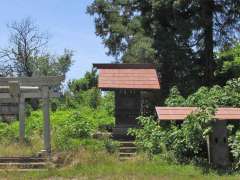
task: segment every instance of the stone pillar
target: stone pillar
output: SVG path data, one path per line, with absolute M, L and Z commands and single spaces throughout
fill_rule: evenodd
M 8 82 L 9 86 L 9 91 L 10 95 L 14 102 L 20 103 L 19 104 L 19 110 L 18 114 L 19 118 L 19 141 L 20 143 L 24 143 L 25 135 L 25 100 L 23 96 L 21 95 L 20 86 L 19 82 L 17 81 L 10 81 Z
M 44 149 L 47 153 L 49 156 L 51 152 L 51 135 L 50 124 L 49 107 L 49 90 L 48 86 L 43 86 L 42 89 L 43 108 L 44 125 L 44 148 L 46 149 Z
M 25 138 L 25 99 L 24 97 L 20 97 L 19 100 L 19 139 L 20 143 L 23 143 Z
M 226 129 L 227 124 L 226 120 L 216 120 L 218 121 L 214 122 L 212 128 L 213 128 L 213 132 L 210 135 L 207 142 L 208 142 L 208 152 L 209 162 L 215 166 L 218 167 L 227 167 L 230 163 L 229 155 L 229 151 L 227 139 L 227 127 Z

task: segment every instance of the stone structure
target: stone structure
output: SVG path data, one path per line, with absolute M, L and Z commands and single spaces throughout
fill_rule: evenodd
M 122 136 L 126 135 L 128 128 L 139 126 L 136 118 L 140 116 L 142 107 L 141 91 L 145 91 L 158 90 L 161 88 L 160 87 L 156 71 L 151 64 L 94 64 L 94 68 L 95 67 L 99 69 L 99 78 L 98 87 L 103 90 L 108 91 L 115 91 L 115 114 L 116 126 L 113 130 L 113 136 Z
M 234 120 L 240 120 L 240 108 L 218 108 L 215 114 L 215 117 L 213 117 L 217 120 L 212 122 L 212 132 L 207 138 L 207 143 L 208 155 L 209 163 L 210 163 L 218 167 L 227 167 L 230 163 L 230 156 L 228 144 L 227 139 L 228 139 L 227 134 L 227 121 Z M 196 107 L 156 107 L 157 115 L 158 115 L 158 119 L 162 121 L 167 120 L 182 121 L 190 114 L 194 111 L 198 111 Z
M 31 77 L 9 78 L 0 78 L 0 103 L 5 104 L 3 103 L 12 104 L 16 105 L 12 107 L 7 105 L 5 108 L 1 108 L 0 113 L 1 115 L 8 114 L 14 114 L 18 113 L 19 125 L 19 139 L 21 143 L 24 141 L 25 135 L 25 99 L 29 99 L 33 98 L 42 99 L 43 103 L 44 130 L 44 151 L 50 155 L 51 151 L 50 123 L 49 110 L 49 98 L 53 97 L 57 97 L 60 95 L 54 91 L 50 88 L 52 87 L 60 85 L 63 80 L 64 80 L 64 76 L 54 76 L 50 77 Z
M 222 121 L 217 121 L 212 124 L 212 133 L 208 137 L 207 142 L 208 140 L 208 156 L 209 162 L 221 167 L 227 167 L 230 163 L 230 156 L 229 149 L 227 141 L 228 137 L 227 132 L 227 121 L 225 120 L 220 120 Z

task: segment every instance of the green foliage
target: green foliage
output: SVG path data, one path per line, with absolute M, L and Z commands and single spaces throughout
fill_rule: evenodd
M 219 59 L 214 57 L 214 50 L 226 47 L 230 47 L 238 36 L 239 17 L 240 13 L 239 6 L 239 2 L 233 0 L 225 1 L 213 1 L 191 0 L 187 1 L 179 0 L 154 0 L 148 1 L 144 0 L 119 0 L 115 1 L 103 0 L 95 0 L 87 7 L 87 12 L 94 17 L 96 34 L 101 38 L 104 44 L 108 49 L 108 54 L 114 56 L 118 61 L 128 63 L 154 63 L 161 76 L 161 91 L 160 95 L 162 100 L 168 96 L 169 90 L 172 86 L 177 85 L 181 92 L 185 95 L 192 93 L 202 86 L 210 86 L 221 80 L 221 86 L 230 78 L 222 79 L 214 74 L 215 69 Z M 229 66 L 225 63 L 225 67 Z
M 0 122 L 0 139 L 1 143 L 5 143 L 7 144 L 11 142 L 16 142 L 18 139 L 18 131 L 19 127 L 18 123 L 14 123 L 10 124 Z
M 32 64 L 31 71 L 32 71 L 34 76 L 38 75 L 39 76 L 49 76 L 66 75 L 66 74 L 69 70 L 73 62 L 72 58 L 73 54 L 74 53 L 70 50 L 65 49 L 63 54 L 59 56 L 52 56 L 48 54 L 43 56 L 37 57 L 36 58 Z
M 115 96 L 114 97 L 114 92 L 106 92 L 108 93 L 104 94 L 100 102 L 100 107 L 105 110 L 107 111 L 110 116 L 114 116 L 115 108 L 114 100 Z
M 232 155 L 234 158 L 237 170 L 238 168 L 239 170 L 240 164 L 240 144 L 239 146 L 240 142 L 240 131 L 238 130 L 235 134 L 234 136 L 230 136 L 228 140 L 229 142 L 229 147 L 230 145 Z
M 194 161 L 199 163 L 206 162 L 207 159 L 206 138 L 212 131 L 212 123 L 215 123 L 213 118 L 217 107 L 240 107 L 240 78 L 228 81 L 226 85 L 222 87 L 216 85 L 211 88 L 203 87 L 199 88 L 199 90 L 186 98 L 182 97 L 177 88 L 173 87 L 169 96 L 164 103 L 169 106 L 176 106 L 199 107 L 199 109 L 187 117 L 182 123 L 176 122 L 163 122 L 159 125 L 152 117 L 140 117 L 139 121 L 142 128 L 131 130 L 130 133 L 136 137 L 136 143 L 145 151 L 150 155 L 161 152 L 166 153 L 165 150 L 174 155 L 174 158 L 179 162 L 185 163 Z M 237 168 L 240 163 L 240 147 L 239 142 L 240 136 L 239 129 L 240 125 L 239 122 L 228 122 L 229 126 L 229 142 L 229 146 L 233 156 Z
M 101 93 L 99 89 L 97 87 L 97 73 L 96 69 L 92 69 L 92 71 L 90 72 L 86 72 L 84 77 L 77 80 L 75 80 L 68 82 L 68 91 L 65 92 L 64 97 L 65 103 L 64 101 L 64 106 L 67 107 L 73 108 L 77 108 L 81 106 L 88 106 L 95 109 L 100 105 L 101 97 Z
M 82 106 L 81 108 L 77 109 L 58 110 L 51 113 L 52 136 L 53 136 L 52 141 L 54 150 L 58 150 L 59 151 L 77 149 L 82 145 L 94 146 L 93 144 L 91 145 L 92 140 L 89 140 L 89 143 L 85 142 L 84 138 L 85 139 L 92 139 L 92 135 L 98 131 L 102 131 L 104 126 L 114 126 L 114 118 L 110 115 L 108 111 L 103 109 L 94 109 L 87 106 Z M 43 115 L 41 111 L 32 111 L 30 116 L 26 119 L 26 138 L 27 142 L 31 142 L 33 137 L 43 137 Z M 0 138 L 1 144 L 10 144 L 18 141 L 18 133 L 19 125 L 18 120 L 14 122 L 9 124 L 5 123 L 0 123 Z M 104 147 L 104 143 L 100 143 L 98 146 L 96 141 L 95 143 L 97 147 Z
M 70 118 L 66 120 L 64 127 L 62 127 L 66 132 L 68 137 L 73 138 L 83 138 L 90 137 L 92 133 L 93 133 L 95 128 L 93 122 L 89 121 L 82 116 L 81 115 L 80 113 L 76 112 Z
M 219 78 L 224 79 L 236 78 L 240 76 L 240 44 L 236 44 L 233 48 L 229 48 L 218 53 L 217 55 L 219 60 L 218 61 L 218 67 L 216 73 Z
M 200 107 L 205 106 L 205 107 L 210 106 L 208 107 L 227 106 L 238 107 L 240 104 L 240 93 L 239 91 L 240 79 L 235 79 L 228 81 L 225 86 L 221 87 L 217 85 L 216 85 L 211 88 L 203 87 L 199 88 L 196 92 L 191 95 L 188 96 L 184 102 L 184 99 L 174 87 L 171 91 L 172 92 L 168 98 L 166 99 L 165 104 L 169 106 L 196 106 Z
M 69 90 L 73 93 L 77 93 L 81 91 L 85 91 L 95 87 L 97 87 L 97 80 L 98 76 L 97 75 L 97 71 L 96 69 L 92 69 L 91 72 L 86 72 L 83 78 L 77 79 L 79 80 L 75 80 L 68 82 L 68 84 Z
M 165 100 L 165 104 L 169 105 L 167 106 L 172 106 L 172 107 L 181 105 L 183 106 L 185 102 L 185 98 L 181 96 L 179 91 L 175 85 L 170 91 L 170 93 L 169 97 Z
M 116 153 L 118 151 L 120 144 L 116 141 L 114 141 L 110 139 L 106 139 L 104 142 L 105 147 L 107 151 L 107 152 L 112 153 Z
M 217 107 L 240 107 L 240 93 L 239 89 L 240 83 L 240 79 L 234 79 L 227 82 L 225 86 L 221 87 L 216 85 L 211 88 L 203 87 L 199 88 L 199 90 L 193 94 L 187 97 L 185 101 L 181 101 L 178 105 L 179 99 L 183 100 L 183 97 L 173 89 L 173 94 L 164 102 L 169 106 L 192 106 L 201 107 L 201 111 L 193 116 L 192 115 L 187 118 L 176 132 L 180 132 L 180 137 L 174 139 L 179 139 L 180 143 L 173 141 L 175 145 L 180 144 L 180 147 L 182 146 L 182 141 L 186 140 L 185 145 L 184 143 L 183 148 L 191 149 L 191 146 L 187 145 L 192 145 L 193 157 L 206 157 L 206 149 L 203 148 L 205 143 L 205 135 L 211 132 L 211 120 Z M 237 165 L 239 161 L 239 156 L 236 154 L 239 153 L 237 128 L 239 128 L 239 123 L 228 122 L 233 124 L 235 130 L 230 133 L 229 141 L 230 143 L 229 145 L 234 158 Z M 185 157 L 192 153 L 187 151 L 187 153 L 182 156 L 180 152 L 180 157 Z M 201 153 L 196 155 L 195 151 Z M 176 149 L 182 149 L 181 148 L 173 148 Z
M 77 149 L 82 143 L 83 139 L 87 138 L 91 138 L 93 134 L 99 130 L 102 130 L 102 126 L 113 126 L 114 122 L 114 118 L 109 116 L 110 115 L 106 112 L 108 111 L 99 110 L 95 110 L 88 107 L 82 107 L 82 108 L 78 110 L 74 110 L 71 112 L 67 111 L 59 112 L 54 113 L 53 115 L 54 127 L 53 125 L 54 131 L 54 141 L 56 149 L 61 150 Z
M 165 138 L 167 138 L 165 142 L 169 150 L 173 152 L 175 156 L 175 157 L 178 161 L 182 162 L 199 161 L 197 160 L 202 159 L 206 160 L 207 158 L 206 141 L 206 137 L 211 131 L 211 127 L 212 115 L 215 112 L 211 109 L 202 109 L 196 113 L 189 115 L 180 127 L 175 125 L 176 124 L 172 124 L 167 133 Z
M 125 63 L 154 63 L 154 62 L 156 55 L 156 51 L 153 47 L 153 40 L 150 38 L 143 35 L 139 33 L 139 34 L 136 35 L 129 46 L 129 48 L 122 58 L 122 61 Z
M 206 142 L 205 138 L 211 131 L 211 125 L 210 127 L 211 120 L 211 116 L 203 110 L 198 112 L 187 117 L 187 118 L 180 127 L 173 123 L 168 127 L 161 126 L 151 117 L 138 117 L 139 122 L 142 127 L 141 129 L 130 129 L 129 134 L 135 136 L 137 146 L 142 150 L 148 153 L 149 156 L 152 157 L 152 155 L 162 153 L 167 155 L 170 151 L 173 153 L 176 160 L 180 162 L 188 162 L 200 158 L 207 159 L 206 146 Z
M 149 155 L 156 154 L 162 152 L 162 142 L 164 141 L 161 139 L 165 137 L 165 133 L 155 120 L 151 117 L 140 117 L 138 118 L 139 124 L 143 127 L 140 129 L 129 129 L 128 133 L 136 138 L 136 145 L 141 149 L 144 151 L 146 151 Z

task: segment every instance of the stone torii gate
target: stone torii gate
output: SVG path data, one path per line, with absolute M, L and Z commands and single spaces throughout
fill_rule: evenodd
M 19 119 L 19 139 L 20 143 L 23 143 L 25 138 L 25 99 L 30 99 L 35 98 L 43 100 L 42 111 L 43 109 L 44 127 L 44 152 L 46 152 L 49 156 L 51 152 L 51 138 L 50 127 L 49 104 L 49 98 L 59 97 L 59 93 L 53 91 L 50 87 L 59 86 L 64 79 L 64 76 L 49 76 L 47 77 L 22 77 L 16 78 L 8 77 L 4 78 L 4 77 L 0 78 L 0 103 L 13 103 L 17 106 L 7 106 L 7 105 L 0 109 L 0 114 L 14 114 L 18 115 Z

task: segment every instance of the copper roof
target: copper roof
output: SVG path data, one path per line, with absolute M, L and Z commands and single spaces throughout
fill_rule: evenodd
M 154 65 L 148 64 L 94 64 L 94 67 L 97 67 L 99 70 L 99 74 L 98 87 L 104 90 L 126 89 L 148 90 L 160 89 L 160 86 L 156 71 L 153 66 Z
M 183 120 L 190 114 L 194 111 L 197 110 L 197 107 L 156 107 L 156 109 L 159 121 L 160 120 Z M 213 118 L 220 120 L 240 120 L 240 108 L 218 108 L 215 114 L 215 117 Z

